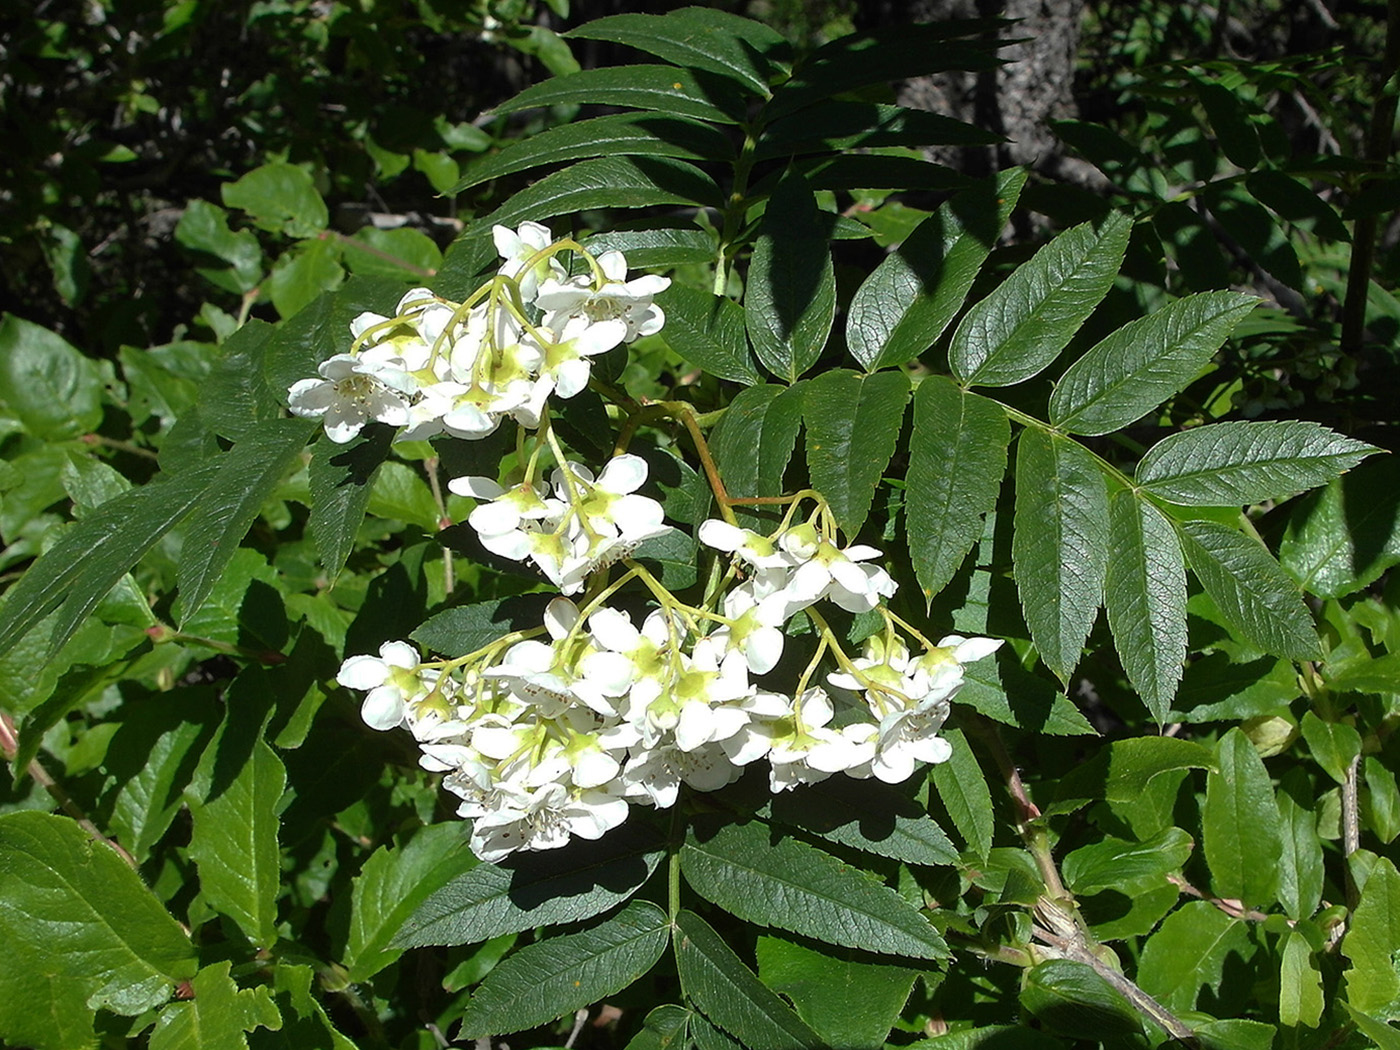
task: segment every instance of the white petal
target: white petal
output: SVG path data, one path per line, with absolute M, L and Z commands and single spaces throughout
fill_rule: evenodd
M 732 552 L 742 547 L 746 538 L 745 530 L 718 519 L 709 519 L 701 523 L 698 532 L 698 536 L 701 542 L 719 551 Z
M 455 494 L 480 500 L 494 500 L 505 494 L 506 490 L 493 479 L 480 476 L 466 476 L 449 480 L 448 489 Z
M 343 664 L 335 680 L 344 687 L 362 690 L 373 689 L 384 684 L 388 680 L 389 668 L 379 657 L 367 655 L 359 655 L 348 658 Z
M 645 460 L 629 453 L 614 457 L 607 463 L 597 481 L 597 485 L 608 492 L 621 495 L 635 492 L 647 478 L 648 468 Z
M 397 689 L 385 685 L 373 690 L 366 696 L 361 709 L 361 715 L 366 724 L 377 730 L 383 731 L 395 728 L 403 719 L 403 705 L 401 695 Z

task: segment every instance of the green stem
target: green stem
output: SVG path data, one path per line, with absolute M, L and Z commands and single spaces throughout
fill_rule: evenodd
M 734 168 L 734 184 L 724 211 L 713 289 L 715 296 L 724 296 L 727 289 L 730 270 L 737 250 L 737 238 L 749 204 L 746 198 L 748 180 L 756 158 L 756 148 L 762 127 L 754 126 L 746 129 L 746 135 Z

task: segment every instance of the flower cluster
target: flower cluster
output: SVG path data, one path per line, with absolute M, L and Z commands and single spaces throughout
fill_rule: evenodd
M 627 262 L 615 251 L 594 258 L 573 241 L 553 241 L 543 225 L 494 230 L 502 265 L 464 304 L 445 302 L 422 288 L 407 293 L 392 317 L 362 313 L 351 326 L 353 345 L 288 390 L 292 412 L 321 419 L 332 442 L 348 442 L 372 420 L 400 428 L 399 439 L 484 437 L 508 417 L 520 424 L 514 455 L 503 475 L 458 477 L 449 491 L 476 502 L 466 521 L 484 548 L 497 556 L 532 564 L 560 594 L 549 602 L 541 624 L 507 634 L 475 652 L 429 660 L 407 641 L 387 641 L 376 655 L 351 655 L 341 666 L 338 683 L 365 693 L 361 716 L 374 729 L 406 728 L 420 744 L 421 762 L 461 799 L 457 813 L 472 821 L 471 848 L 492 863 L 516 851 L 557 848 L 575 836 L 596 839 L 626 819 L 631 806 L 673 807 L 683 784 L 702 792 L 721 788 L 764 759 L 774 793 L 839 774 L 894 783 L 951 754 L 940 732 L 967 663 L 990 655 L 999 642 L 951 635 L 934 644 L 886 607 L 897 588 L 873 546 L 841 545 L 831 508 L 817 492 L 798 493 L 771 534 L 740 528 L 716 483 L 724 518 L 700 522 L 696 539 L 716 554 L 703 599 L 688 605 L 646 569 L 644 543 L 671 531 L 661 503 L 645 494 L 648 461 L 625 451 L 637 425 L 625 426 L 619 449 L 596 473 L 565 449 L 551 423 L 551 398 L 572 398 L 589 383 L 593 357 L 660 329 L 665 317 L 651 299 L 669 283 L 658 276 L 627 280 Z M 882 627 L 850 656 L 826 620 L 833 607 L 854 614 L 878 613 Z M 562 261 L 570 256 L 588 268 L 572 275 Z M 699 425 L 687 425 L 705 459 Z
M 774 793 L 840 773 L 894 783 L 909 778 L 918 762 L 943 762 L 951 752 L 938 733 L 963 679 L 963 664 L 989 655 L 999 642 L 952 635 L 913 654 L 894 615 L 885 611 L 886 630 L 866 640 L 863 655 L 852 659 L 839 652 L 818 609 L 823 600 L 853 611 L 875 610 L 895 589 L 872 547 L 840 547 L 809 522 L 765 536 L 713 519 L 699 528 L 702 540 L 744 565 L 709 609 L 686 606 L 636 565 L 582 608 L 564 596 L 550 602 L 542 625 L 460 658 L 425 664 L 407 642 L 386 642 L 378 657 L 353 656 L 341 667 L 340 684 L 367 691 L 362 716 L 377 729 L 405 726 L 420 743 L 424 768 L 445 773 L 444 785 L 462 799 L 457 813 L 473 820 L 472 848 L 483 860 L 496 861 L 519 849 L 541 850 L 561 846 L 573 836 L 595 839 L 625 819 L 631 804 L 672 807 L 682 784 L 713 791 L 735 780 L 746 765 L 767 758 Z M 470 489 L 492 495 L 471 517 L 483 540 L 517 551 L 521 542 L 500 537 L 543 535 L 535 523 L 569 515 L 604 534 L 623 529 L 602 511 L 594 518 L 565 499 L 566 488 L 492 491 L 473 478 Z M 776 688 L 766 680 L 782 660 L 788 640 L 784 627 L 801 612 L 823 627 L 817 653 L 794 691 Z M 660 605 L 638 620 L 606 602 L 619 587 L 633 577 L 644 579 Z M 809 684 L 826 649 L 838 655 L 823 684 Z M 618 456 L 599 478 L 636 469 Z M 614 506 L 633 494 L 610 492 Z
M 469 439 L 485 437 L 507 416 L 530 428 L 537 427 L 548 398 L 572 398 L 588 384 L 592 358 L 661 329 L 665 314 L 651 299 L 670 285 L 667 278 L 647 275 L 628 281 L 625 256 L 613 250 L 595 258 L 572 241 L 553 242 L 547 227 L 526 221 L 517 231 L 495 227 L 495 242 L 503 261 L 495 277 L 465 303 L 446 302 L 424 288 L 411 289 L 400 301 L 393 317 L 366 312 L 351 323 L 352 350 L 332 357 L 319 367 L 319 377 L 300 380 L 288 389 L 289 408 L 295 415 L 321 419 L 329 439 L 340 444 L 350 441 L 372 420 L 401 428 L 398 440 L 420 440 L 442 433 Z M 564 251 L 574 251 L 589 265 L 586 273 L 570 276 L 558 259 Z

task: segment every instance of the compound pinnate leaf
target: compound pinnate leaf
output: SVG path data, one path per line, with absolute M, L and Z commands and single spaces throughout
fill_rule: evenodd
M 865 521 L 877 486 L 892 457 L 904 418 L 910 380 L 901 371 L 865 376 L 846 370 L 832 370 L 806 382 L 802 415 L 807 437 L 807 461 L 812 483 L 827 499 L 840 527 L 849 536 L 857 535 Z
M 747 280 L 744 302 L 746 326 L 753 348 L 763 366 L 780 379 L 792 384 L 817 361 L 826 343 L 835 314 L 836 293 L 833 263 L 813 192 L 800 174 L 782 178 L 772 196 L 759 228 Z
M 6 960 L 0 968 L 0 1035 L 10 1044 L 49 1050 L 94 1045 L 93 1020 L 97 1007 L 132 1017 L 167 1001 L 176 983 L 196 973 L 194 951 L 187 936 L 136 874 L 107 845 L 96 842 L 72 820 L 31 810 L 0 815 L 0 922 Z
M 783 494 L 783 477 L 793 453 L 801 424 L 804 383 L 791 388 L 769 385 L 753 386 L 739 393 L 730 404 L 711 439 L 711 451 L 731 497 L 769 497 Z M 749 527 L 762 527 L 767 517 L 741 506 L 735 509 L 742 523 Z
M 1129 323 L 1094 346 L 1069 368 L 1056 386 L 1049 403 L 1050 422 L 1071 433 L 1095 437 L 1128 426 L 1193 381 L 1240 320 L 1254 309 L 1258 300 L 1251 296 L 1224 291 L 1197 294 L 1177 301 L 1149 316 Z
M 471 1038 L 513 1032 L 551 1021 L 622 990 L 641 978 L 662 956 L 671 934 L 667 915 L 651 902 L 633 901 L 614 916 L 582 932 L 551 937 L 521 949 L 499 964 L 473 993 L 462 1021 L 459 1038 Z
M 608 105 L 729 124 L 738 122 L 745 110 L 745 93 L 732 81 L 705 71 L 694 71 L 658 64 L 587 70 L 553 78 L 527 88 L 492 111 L 495 115 L 505 115 L 533 108 L 564 105 Z
M 325 440 L 318 440 L 308 466 L 311 512 L 309 526 L 321 557 L 321 567 L 332 581 L 337 577 L 353 549 L 355 537 L 366 513 L 379 467 L 388 458 L 393 430 L 387 427 L 370 427 L 348 446 L 338 448 Z
M 1018 589 L 1028 628 L 1044 663 L 1064 682 L 1075 667 L 1102 600 L 1109 548 L 1109 504 L 1105 477 L 1089 453 L 1075 441 L 1030 428 L 1019 437 L 1016 468 L 1016 499 L 1012 553 Z
M 701 895 L 747 921 L 777 927 L 838 945 L 919 958 L 943 958 L 948 951 L 940 935 L 917 910 L 892 890 L 878 884 L 832 856 L 795 839 L 777 836 L 766 824 L 753 822 L 692 832 L 681 852 L 682 870 L 688 882 Z
M 1278 893 L 1279 869 L 1273 861 L 1282 850 L 1282 832 L 1280 816 L 1269 774 L 1249 738 L 1238 727 L 1227 732 L 1218 744 L 1216 758 L 1218 769 L 1208 773 L 1202 824 L 1204 853 L 1211 872 L 1211 885 L 1219 897 L 1241 900 L 1252 906 L 1272 905 Z M 1260 858 L 1270 858 L 1270 863 L 1261 863 Z
M 283 1020 L 266 985 L 240 990 L 230 975 L 231 963 L 226 961 L 205 967 L 191 981 L 192 998 L 167 1006 L 158 1016 L 150 1038 L 150 1050 L 246 1050 L 248 1045 L 245 1034 L 259 1027 L 277 1031 L 282 1028 Z
M 1369 460 L 1317 492 L 1308 494 L 1295 504 L 1279 549 L 1280 562 L 1308 593 L 1334 599 L 1350 594 L 1376 580 L 1386 569 L 1400 561 L 1400 462 L 1393 455 Z
M 705 123 L 688 118 L 650 113 L 621 113 L 568 123 L 516 140 L 499 152 L 473 162 L 451 192 L 456 194 L 490 180 L 545 165 L 602 156 L 647 155 L 691 159 L 724 160 L 734 151 L 729 139 L 720 131 Z
M 847 317 L 847 341 L 853 355 L 869 371 L 911 360 L 930 348 L 955 316 L 982 265 L 1009 218 L 1026 179 L 1025 169 L 1014 168 L 1000 174 L 994 183 L 989 180 L 955 195 L 915 229 L 895 251 L 887 256 L 855 292 Z
M 518 853 L 499 864 L 480 864 L 431 893 L 394 936 L 390 946 L 398 948 L 476 943 L 507 933 L 590 918 L 631 897 L 649 878 L 665 852 L 658 833 L 635 818 L 596 841 L 576 839 L 563 848 L 542 853 Z
M 353 882 L 348 939 L 343 959 L 351 981 L 365 981 L 403 954 L 400 949 L 389 947 L 389 942 L 422 902 L 445 884 L 476 867 L 478 862 L 468 847 L 466 828 L 456 821 L 421 828 L 403 845 L 395 849 L 381 847 L 368 860 Z
M 1247 640 L 1269 653 L 1296 659 L 1315 659 L 1320 653 L 1314 624 L 1297 588 L 1263 545 L 1235 530 L 1212 521 L 1198 520 L 1181 523 L 1180 530 L 1187 562 L 1228 622 Z
M 942 828 L 929 816 L 922 805 L 894 787 L 875 780 L 849 781 L 842 779 L 825 781 L 775 796 L 769 810 L 772 820 L 807 831 L 833 842 L 916 865 L 951 865 L 957 863 L 957 853 Z
M 1299 421 L 1272 422 L 1226 422 L 1194 428 L 1167 437 L 1149 450 L 1137 466 L 1136 479 L 1145 491 L 1175 504 L 1205 506 L 1231 506 L 1282 498 L 1328 482 L 1380 449 L 1346 437 L 1314 423 Z
M 1110 506 L 1110 541 L 1113 552 L 1106 571 L 1105 606 L 1114 641 L 1125 671 L 1153 718 L 1160 724 L 1165 722 L 1183 672 L 1187 646 L 1186 600 L 1187 586 L 1184 555 L 1172 525 L 1153 504 L 1126 489 L 1116 494 Z
M 990 793 L 985 777 L 961 730 L 947 730 L 943 734 L 953 749 L 948 761 L 933 766 L 931 779 L 934 789 L 969 851 L 980 857 L 985 857 L 990 849 L 995 825 Z
M 188 469 L 169 480 L 134 489 L 97 508 L 65 532 L 61 539 L 40 557 L 6 595 L 0 622 L 0 653 L 7 651 L 52 611 L 58 610 L 51 629 L 48 654 L 56 652 L 73 634 L 85 618 L 137 562 L 195 506 L 218 471 L 211 465 Z
M 665 312 L 666 320 L 663 338 L 679 355 L 716 376 L 750 386 L 762 381 L 747 341 L 743 309 L 732 300 L 672 282 L 670 287 L 655 299 Z
M 663 157 L 615 157 L 587 159 L 544 177 L 514 195 L 490 215 L 472 224 L 456 243 L 470 249 L 462 265 L 481 264 L 494 256 L 489 233 L 495 224 L 513 227 L 526 220 L 543 221 L 561 215 L 602 207 L 635 208 L 664 204 L 712 205 L 723 196 L 712 179 L 695 166 L 681 160 Z M 452 268 L 453 260 L 450 252 L 443 263 L 446 270 Z
M 922 381 L 914 393 L 913 425 L 905 495 L 905 506 L 911 559 L 926 602 L 946 585 L 983 532 L 983 516 L 993 507 L 1005 472 L 1010 429 L 1005 413 L 996 403 L 967 392 L 942 376 L 930 376 Z
M 313 430 L 309 420 L 279 420 L 267 422 L 218 459 L 218 470 L 195 505 L 184 535 L 177 579 L 180 596 L 180 621 L 187 620 L 207 597 L 271 493 L 292 470 Z
M 791 48 L 782 34 L 761 23 L 722 11 L 697 7 L 688 7 L 662 15 L 642 14 L 620 14 L 597 19 L 571 31 L 567 36 L 616 42 L 648 53 L 680 66 L 704 70 L 732 80 L 748 92 L 766 97 L 770 92 L 767 84 L 777 75 L 785 71 Z
M 677 916 L 678 941 L 675 954 L 681 985 L 686 995 L 710 1020 L 753 1050 L 806 1050 L 823 1047 L 824 1043 L 776 994 L 761 983 L 709 924 L 692 912 L 683 911 Z
M 1121 265 L 1133 224 L 1127 216 L 1115 212 L 1096 230 L 1086 223 L 1064 232 L 1040 250 L 992 292 L 968 311 L 956 330 L 948 350 L 952 372 L 968 385 L 1007 386 L 1032 378 L 1052 362 L 1107 293 Z

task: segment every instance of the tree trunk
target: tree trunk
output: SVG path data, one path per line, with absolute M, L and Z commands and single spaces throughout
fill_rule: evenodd
M 1006 64 L 997 70 L 980 74 L 955 71 L 903 82 L 898 91 L 900 104 L 939 112 L 1005 135 L 1009 142 L 992 149 L 937 148 L 933 159 L 976 174 L 1013 165 L 1030 165 L 1048 175 L 1078 182 L 1088 181 L 1089 166 L 1065 156 L 1048 122 L 1075 117 L 1074 72 L 1085 0 L 879 0 L 861 6 L 863 28 L 901 22 L 994 17 L 1018 20 L 1001 31 L 1002 40 L 1023 40 L 1000 50 Z

